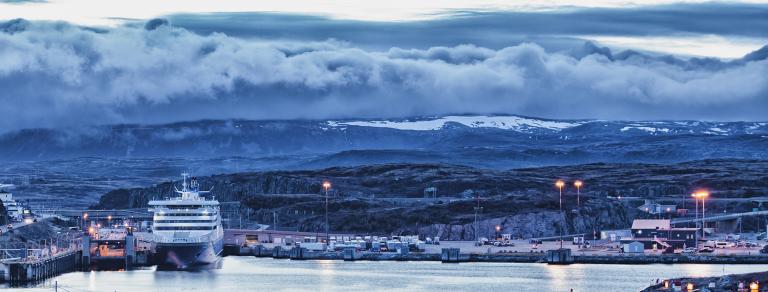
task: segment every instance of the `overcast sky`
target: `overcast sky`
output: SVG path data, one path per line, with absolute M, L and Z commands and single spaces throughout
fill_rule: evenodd
M 429 1 L 247 1 L 44 1 L 0 0 L 0 103 L 0 132 L 29 127 L 73 126 L 110 123 L 155 123 L 207 118 L 286 119 L 307 118 L 368 118 L 465 113 L 503 113 L 556 118 L 768 120 L 768 49 L 760 49 L 768 43 L 768 3 L 752 2 L 654 1 L 525 1 Z

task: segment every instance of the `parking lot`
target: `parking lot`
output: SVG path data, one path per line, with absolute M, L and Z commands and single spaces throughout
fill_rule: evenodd
M 511 240 L 510 242 L 515 246 L 503 246 L 499 247 L 491 245 L 476 246 L 474 241 L 442 241 L 440 245 L 426 245 L 426 253 L 440 253 L 441 249 L 449 247 L 460 248 L 462 253 L 516 253 L 545 252 L 549 250 L 560 248 L 560 241 L 546 241 L 539 244 L 532 244 L 527 240 Z M 575 255 L 601 255 L 622 254 L 621 249 L 621 243 L 615 242 L 597 241 L 595 245 L 589 248 L 581 248 L 570 241 L 564 241 L 562 247 L 572 249 Z M 759 241 L 757 247 L 749 247 L 751 248 L 742 247 L 714 248 L 712 253 L 706 253 L 712 255 L 757 255 L 765 242 Z M 661 255 L 663 250 L 645 250 L 644 255 Z M 682 249 L 677 249 L 674 253 L 682 253 Z

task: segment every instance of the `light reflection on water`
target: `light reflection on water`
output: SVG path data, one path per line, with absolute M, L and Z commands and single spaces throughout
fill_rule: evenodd
M 229 257 L 224 259 L 222 269 L 190 272 L 155 271 L 151 269 L 122 272 L 89 272 L 64 274 L 32 288 L 9 290 L 38 291 L 51 291 L 55 280 L 59 286 L 70 291 L 220 291 L 230 292 L 251 291 L 334 291 L 347 290 L 390 291 L 394 289 L 414 291 L 486 291 L 493 290 L 516 291 L 605 291 L 637 291 L 653 283 L 656 279 L 687 276 L 713 276 L 722 274 L 725 267 L 726 273 L 742 273 L 766 270 L 765 265 L 584 265 L 552 266 L 544 264 L 479 263 L 444 264 L 437 262 L 376 262 L 308 261 L 275 260 L 269 258 Z

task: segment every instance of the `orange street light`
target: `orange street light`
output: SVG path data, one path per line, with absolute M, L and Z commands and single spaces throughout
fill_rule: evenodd
M 563 187 L 565 186 L 565 182 L 562 180 L 557 180 L 555 184 L 558 187 L 559 191 L 559 203 L 560 213 L 562 213 L 562 195 Z M 562 239 L 563 233 L 563 228 L 560 228 L 560 247 L 562 250 L 563 246 L 563 237 Z
M 322 184 L 322 186 L 326 191 L 331 188 L 331 183 L 328 181 L 324 181 Z
M 559 189 L 560 197 L 560 203 L 559 201 L 560 208 L 561 213 L 562 211 L 562 192 L 564 185 L 565 187 L 565 182 L 562 180 L 557 180 L 555 184 L 558 189 Z
M 580 189 L 583 185 L 583 182 L 579 180 L 576 180 L 574 183 L 575 188 L 576 186 L 577 192 L 577 207 L 580 206 Z
M 328 192 L 331 187 L 331 183 L 329 181 L 325 180 L 324 182 L 323 180 L 322 187 L 324 188 L 325 192 L 325 226 L 326 240 L 327 244 L 330 244 L 329 229 L 328 208 L 328 202 L 329 198 L 328 196 Z
M 749 286 L 751 291 L 758 291 L 759 289 L 759 285 L 757 281 L 755 282 L 751 282 Z
M 702 240 L 705 236 L 705 234 L 704 230 L 706 226 L 705 217 L 705 200 L 709 197 L 710 193 L 706 190 L 699 190 L 690 195 L 696 200 L 701 200 L 702 218 L 701 217 L 702 231 Z M 697 205 L 697 211 L 698 209 L 698 203 Z

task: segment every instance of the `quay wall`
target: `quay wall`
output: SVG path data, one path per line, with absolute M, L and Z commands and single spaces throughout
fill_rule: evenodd
M 764 255 L 574 255 L 572 263 L 591 264 L 711 264 L 768 264 L 768 256 Z M 301 260 L 345 260 L 344 252 L 325 252 L 313 251 L 291 252 L 291 248 L 281 247 L 277 252 L 275 248 L 256 246 L 238 248 L 237 252 L 226 254 L 232 256 L 248 256 L 278 258 Z M 546 253 L 493 253 L 487 254 L 461 253 L 457 262 L 496 262 L 519 263 L 546 263 Z M 438 253 L 414 253 L 402 254 L 391 252 L 368 252 L 358 251 L 352 260 L 383 261 L 442 261 L 442 255 Z
M 2 263 L 3 269 L 3 274 L 0 282 L 17 283 L 38 282 L 68 272 L 76 271 L 80 264 L 80 251 L 73 251 L 49 258 L 27 261 L 18 261 Z

